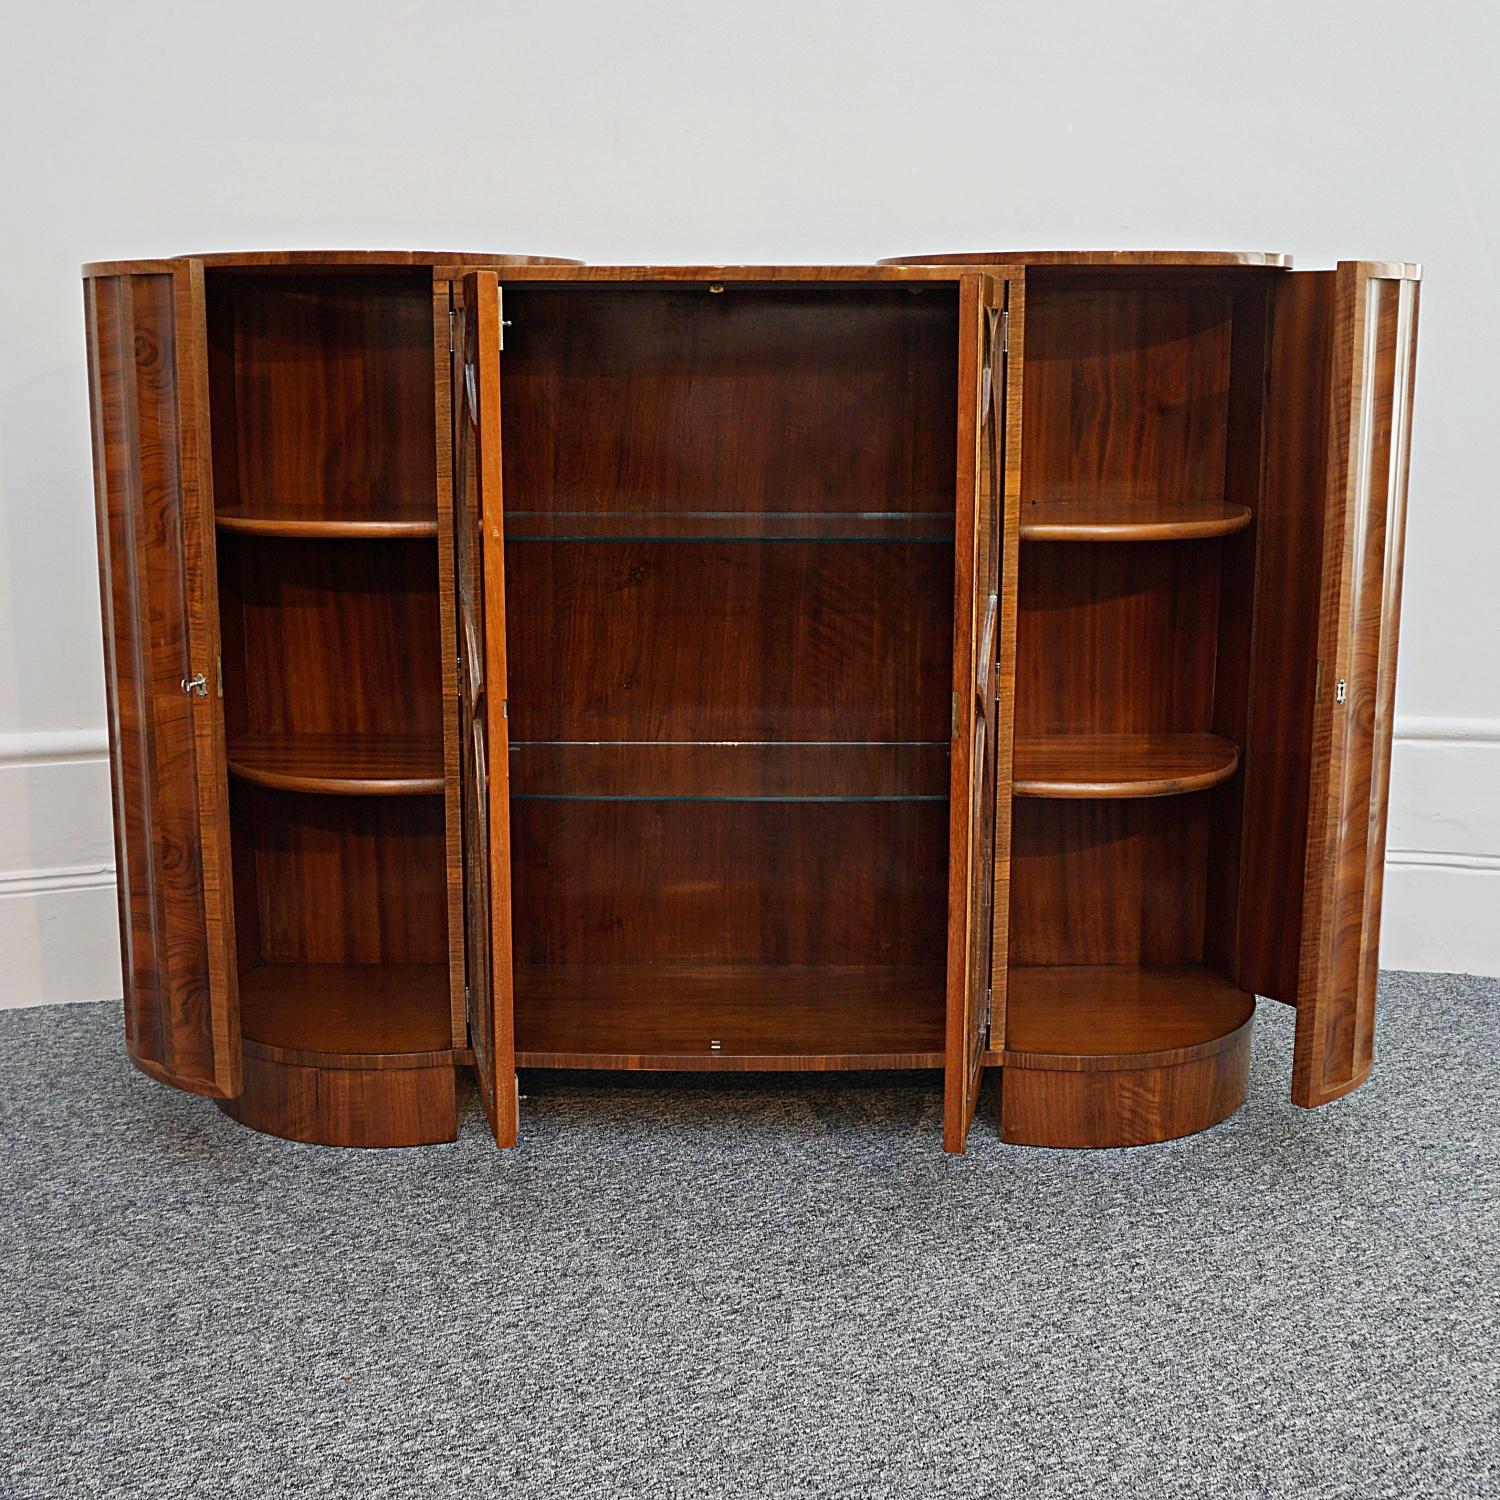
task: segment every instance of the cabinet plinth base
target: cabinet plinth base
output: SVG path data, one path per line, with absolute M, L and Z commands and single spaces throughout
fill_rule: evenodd
M 450 1059 L 437 1065 L 393 1066 L 394 1058 L 380 1058 L 378 1067 L 318 1066 L 275 1059 L 251 1044 L 244 1051 L 244 1091 L 236 1098 L 215 1101 L 224 1112 L 244 1125 L 265 1133 L 310 1144 L 375 1148 L 436 1144 L 456 1140 L 458 1122 L 455 1071 Z
M 1178 1063 L 1088 1071 L 1006 1066 L 1001 1083 L 1000 1134 L 1007 1143 L 1065 1148 L 1104 1148 L 1151 1144 L 1197 1133 L 1223 1121 L 1236 1111 L 1246 1098 L 1253 1020 L 1246 1020 L 1217 1052 Z

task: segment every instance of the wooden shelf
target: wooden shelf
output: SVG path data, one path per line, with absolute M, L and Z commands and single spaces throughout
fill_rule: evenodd
M 1255 999 L 1213 972 L 1198 965 L 1157 967 L 1117 966 L 1021 967 L 1010 972 L 1006 1005 L 1004 1066 L 1079 1072 L 1173 1066 L 1210 1056 L 1227 1047 L 1253 1016 Z
M 1232 777 L 1239 764 L 1239 749 L 1231 742 L 1211 733 L 1168 735 L 1117 735 L 1016 737 L 1014 748 L 1013 791 L 1016 797 L 1071 799 L 1143 798 L 1185 794 L 1210 788 Z
M 358 1059 L 361 1066 L 372 1066 L 371 1058 L 382 1057 L 415 1066 L 432 1064 L 434 1054 L 449 1054 L 452 1041 L 448 966 L 443 964 L 380 965 L 262 963 L 239 976 L 241 1028 L 248 1047 L 254 1046 L 256 1055 L 276 1061 L 330 1067 L 345 1059 Z
M 340 506 L 317 503 L 279 503 L 261 508 L 227 506 L 216 509 L 216 525 L 222 531 L 253 535 L 298 538 L 330 538 L 379 539 L 437 537 L 436 504 L 429 501 L 398 502 L 382 501 L 363 506 Z
M 706 965 L 562 965 L 519 969 L 516 975 L 516 1025 L 518 1066 L 676 1070 L 808 1071 L 887 1068 L 935 1068 L 943 1066 L 945 979 L 942 967 L 795 967 Z
M 413 736 L 306 734 L 250 734 L 231 738 L 227 751 L 229 773 L 244 780 L 280 790 L 341 795 L 440 795 L 444 788 L 441 743 Z
M 1160 502 L 1153 504 L 1066 500 L 1022 503 L 1019 533 L 1023 540 L 1065 542 L 1159 541 L 1206 539 L 1231 535 L 1248 527 L 1252 517 L 1248 507 L 1220 502 Z

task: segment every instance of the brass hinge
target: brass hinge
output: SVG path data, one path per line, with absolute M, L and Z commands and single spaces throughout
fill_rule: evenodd
M 951 738 L 957 738 L 959 731 L 960 716 L 959 711 L 959 695 L 956 691 L 952 694 L 951 703 Z
M 448 349 L 450 354 L 454 352 L 455 344 L 455 330 L 456 314 L 454 309 L 450 308 L 448 312 L 448 332 L 449 336 Z

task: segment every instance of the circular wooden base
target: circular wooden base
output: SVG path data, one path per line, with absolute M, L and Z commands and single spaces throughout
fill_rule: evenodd
M 1103 1148 L 1156 1143 L 1196 1133 L 1223 1121 L 1244 1102 L 1247 1088 L 1255 1000 L 1203 970 L 1128 971 L 1079 969 L 1031 972 L 1017 989 L 1018 1011 L 1012 1033 L 1021 1045 L 1006 1049 L 1001 1077 L 1000 1134 L 1009 1143 L 1054 1147 Z M 1093 1044 L 1063 1050 L 1060 1039 L 1070 1035 Z
M 379 1058 L 380 1066 L 353 1066 L 355 1058 L 339 1058 L 337 1066 L 317 1065 L 276 1055 L 279 1050 L 251 1042 L 244 1047 L 244 1088 L 239 1097 L 215 1101 L 226 1114 L 255 1130 L 291 1140 L 332 1146 L 385 1147 L 426 1145 L 456 1140 L 458 1122 L 454 1065 L 448 1056 L 435 1063 L 427 1056 Z

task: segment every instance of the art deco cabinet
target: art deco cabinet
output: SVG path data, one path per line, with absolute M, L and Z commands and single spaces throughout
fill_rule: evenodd
M 518 1138 L 517 1069 L 943 1070 L 945 1147 L 961 1151 L 987 1077 L 1006 1141 L 1079 1147 L 1147 1143 L 1209 1127 L 1244 1099 L 1255 995 L 1297 1007 L 1291 1097 L 1311 1107 L 1358 1087 L 1370 1066 L 1419 272 L 1390 262 L 1296 272 L 1282 256 L 1217 254 L 969 254 L 851 267 L 619 268 L 508 256 L 264 253 L 89 265 L 85 285 L 129 1052 L 141 1069 L 266 1132 L 331 1144 L 404 1145 L 454 1137 L 459 1081 L 471 1067 L 498 1142 Z

